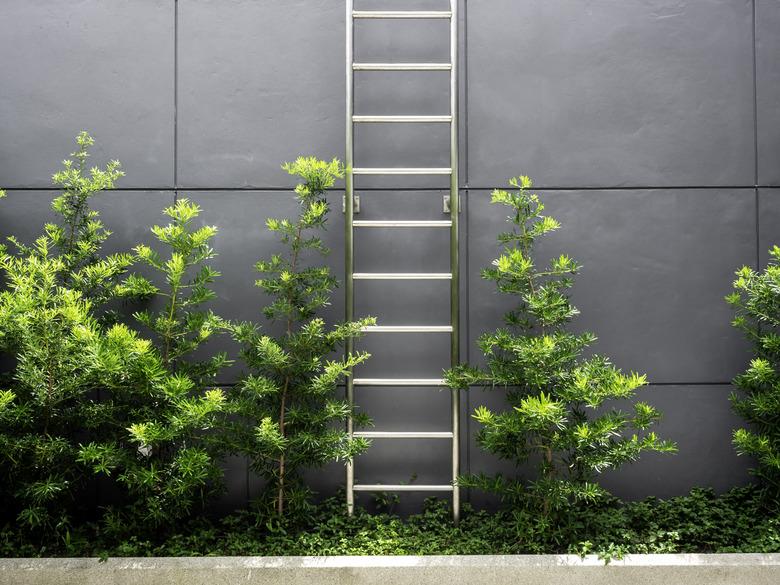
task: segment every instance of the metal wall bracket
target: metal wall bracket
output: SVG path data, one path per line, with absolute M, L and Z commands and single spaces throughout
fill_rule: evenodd
M 360 214 L 360 195 L 353 195 L 353 214 Z M 346 194 L 342 198 L 342 213 L 346 213 Z
M 445 214 L 451 214 L 451 198 L 450 194 L 444 194 L 443 197 L 443 201 L 442 212 Z M 458 212 L 459 214 L 463 207 L 459 207 Z

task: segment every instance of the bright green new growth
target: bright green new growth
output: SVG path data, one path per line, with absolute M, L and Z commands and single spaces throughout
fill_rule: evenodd
M 156 296 L 165 300 L 164 308 L 156 313 L 145 309 L 134 314 L 138 321 L 156 334 L 164 366 L 173 372 L 186 373 L 197 385 L 212 383 L 217 373 L 229 363 L 226 354 L 218 353 L 207 361 L 196 362 L 187 358 L 215 334 L 226 330 L 226 322 L 210 310 L 203 310 L 201 306 L 217 297 L 210 286 L 220 274 L 205 262 L 217 256 L 209 243 L 218 232 L 215 226 L 194 227 L 193 222 L 200 216 L 201 208 L 185 198 L 162 212 L 172 220 L 167 226 L 152 226 L 151 231 L 162 244 L 170 249 L 170 255 L 164 260 L 156 250 L 141 244 L 134 249 L 138 261 L 158 272 L 165 281 L 165 288 L 160 288 L 142 276 L 133 275 L 124 282 L 123 293 L 136 298 L 147 298 Z
M 504 388 L 511 410 L 495 412 L 481 405 L 472 416 L 482 425 L 477 441 L 486 450 L 519 465 L 529 461 L 537 464 L 538 477 L 527 480 L 501 477 L 471 476 L 460 479 L 461 485 L 493 491 L 517 505 L 539 510 L 546 516 L 572 502 L 593 501 L 607 493 L 595 481 L 596 474 L 634 460 L 644 451 L 674 452 L 674 444 L 661 440 L 652 432 L 643 432 L 661 417 L 654 407 L 642 402 L 635 403 L 632 413 L 603 408 L 610 399 L 630 399 L 646 381 L 645 376 L 621 373 L 605 356 L 583 357 L 583 353 L 597 338 L 591 333 L 573 334 L 565 328 L 577 312 L 567 293 L 580 266 L 565 254 L 553 259 L 547 268 L 537 269 L 532 251 L 536 239 L 560 227 L 555 219 L 542 215 L 544 208 L 537 195 L 528 192 L 533 182 L 524 176 L 509 181 L 516 191 L 494 190 L 491 202 L 509 207 L 512 229 L 497 236 L 504 249 L 491 268 L 483 270 L 483 278 L 494 281 L 499 291 L 517 297 L 517 307 L 505 315 L 506 327 L 480 337 L 479 346 L 488 361 L 485 368 L 462 366 L 445 373 L 449 385 L 454 388 L 482 385 Z
M 165 285 L 159 288 L 146 278 L 138 275 L 129 275 L 122 287 L 123 294 L 136 298 L 157 296 L 165 300 L 164 308 L 157 312 L 146 310 L 135 313 L 137 320 L 155 333 L 157 342 L 154 359 L 146 362 L 147 393 L 135 407 L 124 413 L 122 421 L 129 422 L 127 440 L 111 443 L 91 443 L 82 450 L 81 457 L 96 473 L 111 474 L 118 471 L 118 481 L 126 486 L 130 497 L 128 510 L 132 519 L 155 526 L 184 518 L 221 487 L 222 472 L 219 466 L 220 438 L 210 433 L 225 410 L 226 399 L 222 390 L 209 387 L 222 367 L 229 363 L 224 354 L 218 354 L 203 363 L 186 359 L 216 332 L 225 329 L 225 322 L 212 312 L 201 309 L 201 305 L 215 297 L 209 286 L 219 274 L 204 262 L 216 256 L 209 244 L 216 232 L 216 227 L 193 227 L 201 208 L 184 198 L 163 211 L 172 220 L 166 227 L 154 226 L 152 231 L 161 243 L 172 250 L 165 261 L 157 251 L 142 245 L 135 247 L 137 259 L 161 273 Z M 108 519 L 120 528 L 123 515 L 118 513 Z
M 51 243 L 47 246 L 56 251 L 63 264 L 60 281 L 65 285 L 80 291 L 99 305 L 115 297 L 118 282 L 132 263 L 132 257 L 128 254 L 117 254 L 101 257 L 100 252 L 102 246 L 111 234 L 104 226 L 97 212 L 89 207 L 90 201 L 103 191 L 113 189 L 117 180 L 124 175 L 118 160 L 111 160 L 104 169 L 96 167 L 87 168 L 90 147 L 94 146 L 94 139 L 86 132 L 82 131 L 76 138 L 78 149 L 70 155 L 76 160 L 63 160 L 63 169 L 51 176 L 53 183 L 62 189 L 62 193 L 53 200 L 52 208 L 60 218 L 58 222 L 45 225 L 45 235 Z M 20 244 L 15 238 L 11 237 L 11 241 L 25 254 L 34 254 L 37 249 Z
M 77 136 L 79 165 L 65 161 L 65 170 L 54 175 L 54 181 L 65 190 L 52 204 L 60 220 L 45 226 L 45 233 L 32 245 L 24 245 L 12 238 L 18 253 L 1 252 L 0 267 L 6 287 L 0 295 L 0 350 L 16 360 L 0 394 L 0 488 L 5 496 L 2 516 L 15 519 L 22 528 L 66 532 L 74 509 L 79 507 L 77 495 L 85 486 L 84 468 L 78 463 L 79 439 L 85 433 L 104 438 L 117 430 L 111 426 L 113 403 L 99 401 L 97 392 L 110 388 L 128 388 L 137 383 L 137 371 L 129 360 L 138 338 L 121 325 L 107 329 L 94 317 L 101 304 L 112 297 L 118 278 L 130 262 L 128 255 L 99 259 L 99 250 L 109 233 L 103 229 L 96 212 L 89 210 L 89 201 L 103 189 L 113 188 L 115 179 L 121 175 L 118 162 L 111 162 L 105 171 L 93 169 L 90 178 L 83 178 L 84 160 L 93 141 L 86 132 Z
M 732 407 L 750 424 L 750 429 L 741 428 L 734 432 L 733 441 L 738 453 L 754 457 L 759 465 L 753 471 L 764 483 L 770 497 L 777 498 L 780 494 L 780 334 L 778 330 L 780 323 L 780 247 L 775 246 L 769 251 L 770 259 L 766 268 L 760 272 L 746 266 L 739 270 L 734 285 L 734 292 L 727 296 L 726 300 L 735 310 L 734 326 L 742 330 L 753 344 L 756 355 L 745 372 L 735 378 L 734 383 L 741 392 L 731 394 Z
M 243 346 L 242 355 L 251 372 L 235 389 L 235 405 L 240 418 L 250 424 L 235 425 L 236 449 L 250 459 L 251 468 L 267 481 L 262 504 L 281 515 L 292 510 L 306 510 L 309 492 L 299 475 L 302 469 L 319 467 L 331 461 L 348 459 L 368 448 L 365 439 L 350 439 L 342 428 L 350 417 L 358 424 L 368 424 L 368 418 L 355 414 L 348 402 L 337 396 L 337 386 L 353 367 L 368 359 L 367 353 L 357 353 L 336 360 L 328 358 L 350 337 L 359 336 L 361 328 L 376 322 L 370 318 L 329 327 L 317 315 L 319 310 L 330 304 L 330 293 L 338 284 L 327 266 L 305 264 L 307 251 L 323 256 L 329 252 L 317 232 L 324 229 L 329 208 L 324 194 L 343 173 L 339 161 L 326 162 L 311 158 L 300 158 L 282 168 L 303 180 L 294 190 L 301 209 L 296 219 L 267 219 L 268 229 L 279 234 L 287 252 L 258 262 L 256 266 L 263 277 L 255 284 L 274 300 L 262 310 L 266 317 L 281 324 L 284 330 L 278 335 L 262 334 L 252 322 L 235 326 L 234 336 Z
M 102 191 L 114 188 L 115 181 L 123 175 L 119 161 L 115 160 L 110 161 L 104 170 L 94 167 L 87 170 L 88 149 L 94 145 L 94 139 L 86 132 L 82 132 L 75 138 L 79 149 L 70 155 L 76 160 L 63 160 L 64 169 L 54 174 L 52 178 L 54 184 L 60 186 L 64 192 L 53 201 L 52 208 L 64 219 L 64 225 L 47 227 L 48 234 L 62 254 L 68 257 L 72 269 L 76 269 L 95 260 L 101 246 L 110 234 L 98 219 L 98 213 L 89 209 L 89 200 Z

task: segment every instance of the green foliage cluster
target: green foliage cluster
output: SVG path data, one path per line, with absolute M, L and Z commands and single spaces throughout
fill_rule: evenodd
M 164 260 L 158 251 L 141 244 L 134 249 L 138 262 L 146 265 L 159 275 L 164 284 L 158 287 L 150 280 L 136 274 L 125 280 L 123 293 L 135 298 L 154 296 L 164 299 L 164 306 L 158 311 L 143 310 L 134 314 L 138 322 L 152 332 L 158 341 L 164 365 L 173 372 L 189 376 L 195 384 L 213 383 L 218 373 L 230 363 L 225 352 L 218 352 L 206 361 L 187 359 L 216 334 L 227 329 L 227 322 L 203 305 L 217 298 L 210 287 L 221 274 L 206 263 L 217 255 L 209 244 L 219 231 L 216 226 L 194 227 L 201 212 L 200 207 L 186 199 L 181 199 L 162 212 L 172 220 L 166 227 L 154 226 L 150 229 L 160 243 L 170 251 Z
M 734 383 L 740 392 L 733 393 L 731 398 L 734 409 L 749 423 L 750 427 L 737 429 L 734 433 L 733 442 L 739 454 L 752 456 L 758 465 L 753 471 L 762 481 L 772 502 L 780 502 L 780 427 L 780 247 L 774 246 L 770 251 L 770 261 L 762 272 L 746 266 L 737 271 L 733 286 L 735 291 L 725 298 L 736 312 L 733 324 L 745 333 L 754 348 L 756 355 L 745 372 L 736 377 Z
M 134 537 L 120 541 L 108 537 L 96 526 L 84 526 L 67 542 L 45 549 L 20 541 L 13 531 L 0 532 L 0 556 L 64 556 L 119 557 L 172 556 L 378 555 L 577 554 L 597 554 L 606 562 L 630 553 L 689 553 L 780 552 L 780 518 L 766 513 L 758 490 L 750 487 L 736 489 L 718 497 L 708 490 L 694 490 L 690 495 L 663 501 L 652 498 L 639 502 L 622 503 L 610 498 L 589 506 L 572 506 L 563 517 L 565 521 L 551 526 L 538 517 L 517 515 L 508 510 L 495 513 L 473 510 L 465 504 L 460 525 L 451 523 L 448 502 L 430 499 L 422 513 L 405 519 L 386 513 L 372 514 L 358 508 L 352 518 L 344 513 L 343 495 L 330 499 L 300 515 L 259 521 L 254 513 L 241 512 L 217 521 L 198 519 L 175 534 Z
M 94 140 L 87 132 L 81 132 L 76 138 L 77 150 L 71 154 L 71 159 L 63 160 L 63 168 L 52 176 L 52 183 L 63 191 L 52 201 L 52 208 L 58 218 L 57 223 L 49 223 L 44 226 L 43 244 L 46 255 L 55 252 L 62 264 L 58 272 L 58 282 L 62 285 L 80 292 L 84 297 L 93 301 L 97 309 L 116 296 L 116 287 L 132 263 L 130 253 L 101 255 L 101 247 L 112 233 L 104 227 L 97 211 L 90 209 L 90 201 L 98 195 L 115 187 L 116 181 L 124 175 L 118 160 L 109 161 L 104 169 L 97 167 L 87 168 L 90 147 L 94 146 Z M 8 238 L 21 254 L 32 256 L 40 252 L 40 240 L 33 246 L 28 246 L 18 241 L 13 235 Z
M 324 162 L 313 158 L 301 158 L 283 167 L 288 173 L 301 179 L 295 190 L 300 212 L 296 218 L 267 219 L 267 228 L 278 234 L 286 251 L 255 264 L 262 276 L 255 284 L 273 301 L 262 311 L 266 318 L 281 325 L 281 333 L 275 336 L 262 332 L 251 322 L 234 326 L 234 338 L 243 345 L 241 355 L 250 372 L 235 389 L 235 405 L 242 424 L 234 425 L 236 451 L 249 459 L 251 469 L 266 481 L 260 504 L 282 516 L 288 509 L 299 510 L 308 508 L 310 493 L 300 477 L 301 470 L 319 467 L 331 461 L 347 460 L 368 448 L 366 439 L 352 438 L 344 431 L 346 421 L 351 418 L 360 426 L 370 423 L 364 415 L 357 415 L 347 400 L 337 397 L 337 386 L 353 368 L 369 357 L 367 353 L 354 353 L 338 359 L 331 359 L 348 338 L 359 336 L 362 328 L 375 322 L 372 318 L 339 324 L 329 328 L 318 313 L 329 304 L 330 295 L 337 284 L 328 267 L 306 262 L 306 252 L 323 257 L 328 251 L 319 234 L 324 228 L 329 209 L 325 193 L 343 173 L 339 161 Z
M 134 345 L 134 336 L 124 327 L 116 325 L 105 331 L 92 315 L 91 304 L 77 291 L 59 286 L 58 279 L 64 265 L 61 258 L 49 256 L 44 240 L 40 240 L 36 255 L 18 257 L 6 256 L 0 262 L 7 288 L 0 295 L 0 318 L 3 324 L 1 340 L 3 350 L 17 359 L 9 389 L 3 390 L 0 411 L 0 457 L 7 503 L 14 502 L 5 509 L 20 509 L 17 519 L 24 527 L 48 529 L 69 524 L 69 514 L 78 490 L 84 487 L 83 471 L 77 463 L 79 447 L 77 429 L 104 434 L 103 422 L 110 407 L 98 401 L 96 393 L 106 385 L 133 379 L 133 369 L 110 359 L 124 354 L 118 352 L 112 356 L 112 347 Z
M 85 177 L 85 165 L 92 139 L 85 132 L 76 137 L 79 148 L 72 156 L 78 161 L 65 160 L 64 170 L 54 175 L 54 182 L 64 190 L 52 203 L 58 221 L 45 226 L 44 234 L 30 246 L 9 238 L 15 253 L 3 248 L 0 258 L 0 270 L 6 288 L 0 294 L 0 350 L 13 364 L 11 372 L 5 375 L 0 393 L 0 491 L 5 504 L 0 519 L 16 521 L 22 529 L 41 534 L 47 531 L 67 531 L 87 479 L 78 462 L 79 441 L 84 432 L 103 437 L 117 431 L 111 425 L 110 404 L 99 401 L 99 393 L 106 388 L 126 388 L 134 383 L 137 370 L 131 357 L 138 341 L 134 333 L 119 325 L 107 326 L 99 320 L 101 305 L 111 297 L 130 261 L 127 255 L 99 257 L 99 247 L 108 236 L 96 212 L 88 210 L 88 200 L 104 189 L 112 188 L 121 171 L 114 160 L 103 170 L 93 167 Z
M 505 328 L 481 336 L 478 343 L 488 362 L 484 368 L 463 365 L 447 372 L 446 378 L 450 387 L 466 389 L 477 384 L 505 390 L 511 408 L 497 413 L 481 405 L 472 416 L 481 424 L 477 442 L 486 450 L 518 465 L 531 461 L 537 464 L 537 475 L 527 480 L 500 476 L 472 476 L 461 478 L 461 485 L 496 492 L 507 500 L 547 517 L 578 501 L 592 503 L 607 494 L 594 480 L 597 473 L 636 460 L 642 451 L 674 452 L 675 446 L 646 430 L 660 418 L 659 412 L 647 403 L 635 402 L 631 413 L 610 406 L 610 400 L 632 398 L 647 379 L 643 375 L 622 373 L 605 356 L 586 357 L 585 352 L 597 338 L 591 333 L 572 334 L 566 326 L 577 313 L 567 293 L 580 266 L 566 254 L 553 258 L 546 268 L 537 267 L 533 249 L 538 238 L 561 227 L 554 218 L 543 215 L 544 207 L 537 195 L 530 192 L 532 181 L 524 175 L 509 181 L 514 191 L 494 190 L 491 203 L 508 206 L 511 229 L 497 236 L 503 252 L 482 274 L 484 278 L 495 282 L 499 292 L 516 297 L 516 307 L 505 315 Z
M 135 247 L 136 260 L 152 268 L 164 284 L 159 287 L 145 277 L 135 274 L 128 276 L 122 284 L 121 294 L 134 298 L 159 298 L 164 301 L 159 311 L 144 310 L 134 313 L 136 320 L 154 334 L 154 352 L 144 363 L 144 386 L 136 388 L 134 409 L 123 412 L 127 435 L 111 441 L 91 442 L 81 449 L 80 460 L 98 474 L 115 477 L 127 491 L 130 504 L 124 512 L 114 510 L 106 517 L 118 530 L 128 522 L 127 514 L 153 528 L 177 521 L 198 509 L 220 490 L 222 475 L 219 465 L 220 441 L 210 431 L 218 425 L 226 408 L 226 396 L 221 389 L 213 387 L 216 376 L 229 362 L 225 354 L 219 352 L 206 361 L 186 359 L 217 332 L 226 328 L 225 321 L 201 306 L 216 296 L 209 286 L 219 274 L 204 262 L 215 256 L 209 242 L 217 232 L 214 226 L 193 227 L 201 208 L 182 198 L 163 212 L 172 221 L 166 226 L 153 226 L 152 231 L 162 245 L 171 251 L 164 261 L 159 251 L 143 245 Z
M 285 512 L 283 501 L 291 499 L 304 508 L 308 494 L 298 479 L 300 468 L 351 456 L 367 446 L 364 441 L 350 441 L 344 432 L 330 427 L 353 416 L 347 403 L 336 398 L 337 386 L 349 369 L 369 357 L 363 353 L 333 361 L 331 353 L 373 319 L 327 328 L 316 312 L 327 305 L 336 281 L 325 267 L 302 265 L 303 251 L 327 252 L 314 230 L 324 229 L 327 211 L 323 194 L 341 174 L 340 165 L 303 158 L 286 168 L 305 180 L 296 190 L 302 209 L 298 220 L 269 220 L 268 225 L 290 249 L 290 258 L 278 256 L 257 265 L 265 277 L 257 285 L 276 298 L 264 314 L 285 321 L 286 333 L 278 339 L 260 334 L 255 324 L 230 324 L 208 308 L 219 273 L 211 266 L 216 226 L 200 225 L 201 208 L 184 198 L 164 210 L 169 224 L 150 228 L 157 245 L 138 245 L 131 253 L 104 255 L 101 248 L 111 234 L 90 205 L 95 197 L 112 187 L 122 174 L 118 161 L 86 169 L 93 138 L 84 132 L 76 138 L 78 149 L 52 179 L 63 191 L 52 202 L 58 221 L 44 226 L 44 233 L 31 245 L 9 238 L 11 245 L 0 252 L 0 272 L 6 288 L 0 293 L 0 349 L 11 365 L 0 387 L 0 494 L 4 501 L 0 525 L 14 526 L 22 539 L 31 542 L 71 542 L 78 529 L 73 523 L 99 517 L 102 534 L 116 536 L 164 532 L 206 511 L 222 487 L 222 461 L 229 452 L 249 455 L 277 493 L 278 514 Z M 232 362 L 225 353 L 209 351 L 208 341 L 229 331 L 244 343 L 244 354 L 252 372 L 231 397 L 216 384 L 218 374 Z M 141 306 L 132 315 L 140 333 L 112 309 L 126 302 Z M 94 496 L 98 485 L 112 496 L 100 510 Z M 133 266 L 144 266 L 144 274 L 132 271 Z

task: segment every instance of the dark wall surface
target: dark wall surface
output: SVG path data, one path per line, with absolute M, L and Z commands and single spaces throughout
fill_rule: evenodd
M 623 498 L 680 494 L 699 484 L 722 490 L 747 481 L 749 462 L 734 455 L 729 436 L 738 420 L 729 409 L 730 381 L 750 357 L 724 302 L 735 268 L 766 262 L 765 250 L 780 238 L 780 0 L 461 0 L 460 175 L 463 202 L 462 277 L 463 355 L 479 362 L 474 340 L 497 323 L 507 304 L 478 273 L 498 253 L 494 235 L 502 228 L 504 212 L 489 204 L 489 192 L 521 172 L 533 176 L 549 210 L 564 226 L 540 246 L 542 256 L 567 252 L 585 265 L 573 294 L 581 313 L 574 326 L 598 334 L 597 349 L 623 368 L 646 372 L 651 383 L 642 396 L 666 412 L 659 433 L 680 443 L 677 456 L 652 456 L 604 478 L 605 485 Z M 339 0 L 4 0 L 0 5 L 0 184 L 10 190 L 0 215 L 0 231 L 31 240 L 50 215 L 50 175 L 73 148 L 73 136 L 84 128 L 96 136 L 95 163 L 118 157 L 128 175 L 96 205 L 114 233 L 110 249 L 126 249 L 149 236 L 147 228 L 176 197 L 189 197 L 204 207 L 203 221 L 221 227 L 215 243 L 221 278 L 215 309 L 229 319 L 257 319 L 263 300 L 253 285 L 253 263 L 279 246 L 263 226 L 266 217 L 293 214 L 292 180 L 279 166 L 301 154 L 344 157 L 344 3 Z M 447 73 L 356 73 L 356 113 L 447 114 Z M 448 166 L 447 128 L 378 126 L 356 129 L 356 166 Z M 355 36 L 357 61 L 447 61 L 447 22 L 359 22 Z M 404 238 L 378 229 L 356 238 L 356 271 L 447 271 L 448 235 L 431 229 Z M 366 482 L 446 482 L 449 471 L 448 445 L 443 440 L 400 444 L 380 441 L 356 463 L 359 479 Z M 446 283 L 357 284 L 357 312 L 375 314 L 386 324 L 442 324 L 448 316 Z M 355 183 L 363 202 L 360 218 L 441 219 L 446 177 L 408 180 L 384 176 Z M 383 430 L 447 430 L 449 394 L 435 389 L 358 389 L 358 401 Z M 437 377 L 448 362 L 447 336 L 398 335 L 361 341 L 376 357 L 360 371 L 363 376 Z M 476 447 L 470 413 L 477 404 L 501 405 L 499 392 L 474 390 L 463 397 L 463 471 L 508 469 Z M 258 487 L 242 460 L 230 461 L 227 507 L 240 504 Z M 343 274 L 341 192 L 333 191 L 329 241 L 335 273 Z M 443 9 L 447 0 L 356 0 L 356 8 Z M 331 493 L 343 480 L 343 467 L 333 466 L 311 478 L 320 490 Z M 343 296 L 337 293 L 328 317 L 343 315 Z M 231 385 L 241 371 L 236 366 L 221 382 Z M 410 507 L 420 499 L 411 494 L 403 499 Z

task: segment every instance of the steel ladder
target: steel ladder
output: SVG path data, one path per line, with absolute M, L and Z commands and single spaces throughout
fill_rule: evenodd
M 430 326 L 405 325 L 395 326 L 378 325 L 364 328 L 366 334 L 393 333 L 450 334 L 451 365 L 459 364 L 459 305 L 458 212 L 459 208 L 458 185 L 458 27 L 457 0 L 450 0 L 450 9 L 446 11 L 367 11 L 354 9 L 354 0 L 346 0 L 346 75 L 345 240 L 345 278 L 346 320 L 354 320 L 354 280 L 450 280 L 450 324 Z M 362 175 L 449 175 L 449 219 L 430 221 L 393 220 L 389 221 L 362 221 L 354 219 L 355 209 L 354 177 Z M 397 123 L 450 124 L 450 166 L 445 168 L 376 168 L 354 167 L 354 150 L 353 137 L 354 125 L 367 123 Z M 369 228 L 428 229 L 450 229 L 450 273 L 354 273 L 354 230 Z M 354 71 L 450 71 L 450 113 L 446 115 L 354 115 Z M 448 19 L 450 24 L 450 63 L 354 63 L 354 26 L 357 19 Z M 446 432 L 356 432 L 351 421 L 346 425 L 350 437 L 396 440 L 421 439 L 442 439 L 451 441 L 452 477 L 449 483 L 426 485 L 400 484 L 355 484 L 355 461 L 347 462 L 347 507 L 349 515 L 354 513 L 355 492 L 451 492 L 453 520 L 459 521 L 460 493 L 455 481 L 459 473 L 459 392 L 454 389 L 451 393 L 451 430 Z M 346 385 L 347 398 L 351 406 L 355 404 L 355 387 L 403 386 L 408 387 L 443 387 L 444 379 L 356 378 L 349 376 Z M 354 351 L 354 338 L 347 341 L 346 352 Z

